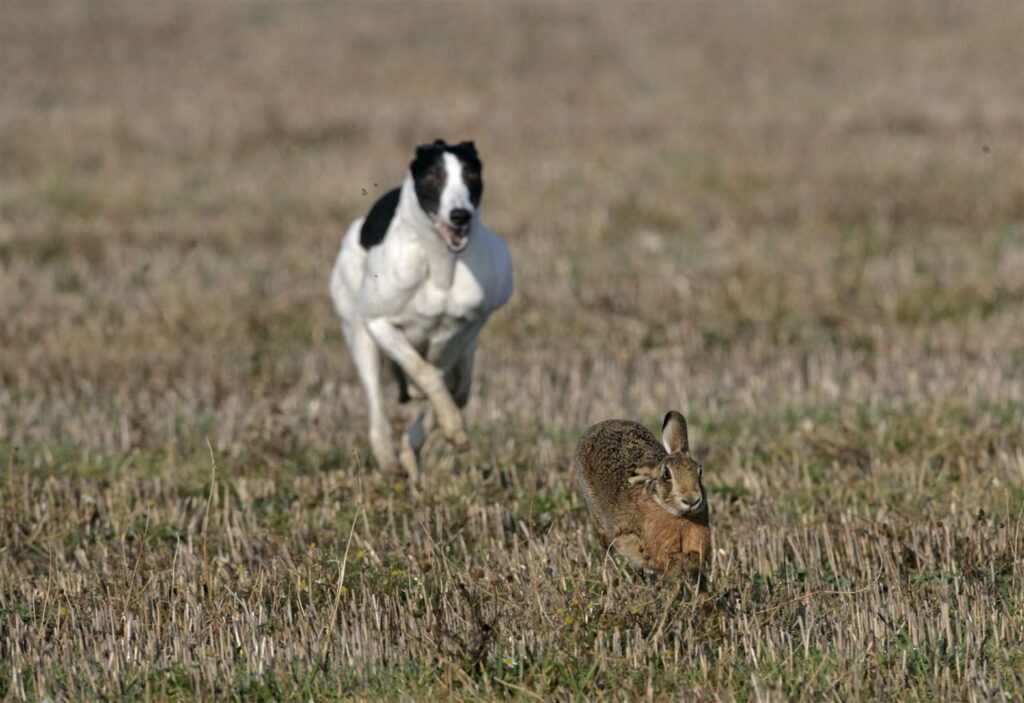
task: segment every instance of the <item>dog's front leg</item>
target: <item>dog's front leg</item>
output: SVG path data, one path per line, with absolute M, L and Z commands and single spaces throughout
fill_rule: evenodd
M 452 397 L 445 383 L 444 375 L 441 370 L 426 361 L 399 330 L 386 318 L 375 318 L 367 321 L 367 327 L 377 343 L 405 372 L 423 392 L 433 407 L 437 421 L 444 435 L 452 445 L 459 449 L 467 447 L 469 442 L 462 413 Z

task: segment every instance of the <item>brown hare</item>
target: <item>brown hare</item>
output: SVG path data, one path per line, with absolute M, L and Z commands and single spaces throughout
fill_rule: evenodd
M 613 545 L 636 566 L 659 573 L 707 574 L 711 558 L 711 539 L 707 499 L 702 480 L 702 466 L 690 456 L 686 422 L 681 412 L 671 411 L 665 417 L 662 428 L 663 446 L 647 428 L 636 422 L 621 420 L 605 420 L 586 431 L 577 445 L 574 460 L 575 481 L 592 517 L 603 548 Z

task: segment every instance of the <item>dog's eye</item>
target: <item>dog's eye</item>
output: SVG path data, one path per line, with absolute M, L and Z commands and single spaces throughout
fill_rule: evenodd
M 671 480 L 671 474 L 670 469 L 666 466 L 663 471 L 662 480 L 667 481 Z

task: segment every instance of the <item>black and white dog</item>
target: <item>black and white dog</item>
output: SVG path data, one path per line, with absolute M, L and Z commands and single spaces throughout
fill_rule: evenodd
M 453 145 L 439 141 L 418 147 L 403 184 L 380 197 L 366 217 L 355 221 L 346 232 L 331 278 L 330 291 L 351 353 L 367 396 L 372 450 L 380 468 L 395 468 L 398 458 L 414 480 L 418 475 L 419 453 L 436 419 L 445 437 L 459 449 L 469 444 L 462 412 L 469 395 L 478 334 L 490 314 L 508 301 L 513 290 L 512 262 L 504 241 L 480 222 L 479 207 L 483 189 L 482 165 L 472 141 Z M 399 458 L 395 451 L 381 388 L 382 351 L 399 379 L 401 401 L 424 396 L 429 401 L 404 434 Z

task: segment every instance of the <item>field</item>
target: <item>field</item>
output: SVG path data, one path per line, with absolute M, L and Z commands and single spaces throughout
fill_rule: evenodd
M 75 2 L 13 0 L 0 6 L 0 700 L 634 700 L 1020 700 L 1024 695 L 1024 12 L 1020 2 L 465 3 Z M 369 459 L 364 400 L 327 295 L 327 278 L 344 227 L 401 177 L 417 142 L 474 138 L 485 162 L 484 220 L 508 240 L 516 266 L 517 295 L 484 329 L 468 416 L 474 447 L 457 455 L 438 436 L 428 444 L 420 494 Z M 668 408 L 685 411 L 710 498 L 716 562 L 704 595 L 687 582 L 649 579 L 600 549 L 567 473 L 575 440 L 594 421 L 627 416 L 656 428 Z

